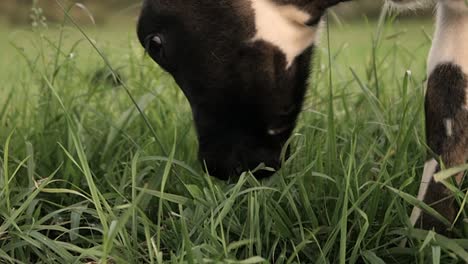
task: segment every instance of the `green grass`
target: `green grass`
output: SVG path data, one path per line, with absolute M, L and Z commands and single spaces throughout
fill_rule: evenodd
M 0 59 L 2 64 L 0 101 L 0 263 L 84 263 L 89 262 L 130 263 L 460 263 L 468 261 L 468 240 L 464 231 L 458 227 L 456 238 L 449 239 L 434 233 L 411 228 L 408 217 L 413 204 L 426 155 L 423 106 L 426 55 L 430 46 L 431 22 L 386 21 L 378 38 L 377 22 L 363 22 L 331 26 L 329 51 L 325 31 L 317 51 L 306 104 L 295 134 L 291 139 L 293 155 L 273 178 L 260 182 L 247 173 L 228 183 L 204 175 L 196 159 L 197 144 L 188 103 L 171 78 L 146 57 L 136 40 L 133 24 L 116 28 L 85 29 L 99 50 L 120 73 L 130 92 L 154 129 L 153 133 L 122 87 L 116 88 L 105 82 L 93 81 L 94 72 L 105 67 L 103 60 L 74 26 L 49 25 L 49 29 L 28 29 L 2 30 L 0 38 L 10 40 L 12 45 L 0 44 L 7 51 Z M 461 220 L 467 216 L 462 209 Z

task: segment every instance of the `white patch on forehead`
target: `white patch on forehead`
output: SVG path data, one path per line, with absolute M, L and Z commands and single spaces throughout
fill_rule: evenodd
M 262 40 L 278 47 L 285 55 L 287 62 L 287 67 L 291 66 L 295 58 L 302 53 L 313 44 L 316 38 L 317 26 L 311 27 L 305 24 L 310 20 L 311 16 L 297 7 L 292 5 L 280 5 L 276 4 L 270 0 L 251 0 L 255 15 L 256 34 L 252 41 Z

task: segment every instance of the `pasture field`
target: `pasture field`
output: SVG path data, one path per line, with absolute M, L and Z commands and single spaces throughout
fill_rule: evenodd
M 423 103 L 426 55 L 430 47 L 431 21 L 400 21 L 389 17 L 382 23 L 371 21 L 332 23 L 328 40 L 326 26 L 316 54 L 307 100 L 295 134 L 290 141 L 294 154 L 284 162 L 284 167 L 271 179 L 259 182 L 247 172 L 229 182 L 221 182 L 206 175 L 197 161 L 197 144 L 188 103 L 171 78 L 146 57 L 136 40 L 133 21 L 117 26 L 102 28 L 84 28 L 89 40 L 73 25 L 14 29 L 0 28 L 0 60 L 2 67 L 0 75 L 0 263 L 342 263 L 462 263 L 468 261 L 468 233 L 462 224 L 454 225 L 454 238 L 447 238 L 431 232 L 411 228 L 408 217 L 413 206 L 426 156 Z M 108 66 L 118 71 L 125 86 L 114 85 Z M 463 188 L 454 193 L 460 203 L 466 202 Z M 467 210 L 461 209 L 459 223 L 465 223 Z M 132 98 L 142 112 L 135 107 Z

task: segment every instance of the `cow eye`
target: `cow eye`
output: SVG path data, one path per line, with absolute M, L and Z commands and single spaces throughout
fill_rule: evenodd
M 152 34 L 147 37 L 146 42 L 146 52 L 161 66 L 167 70 L 171 65 L 169 63 L 164 46 L 165 46 L 165 40 L 163 35 L 159 34 Z
M 163 37 L 159 34 L 151 34 L 153 35 L 148 35 L 145 40 L 145 50 L 151 55 L 158 55 L 162 52 L 163 44 L 164 46 L 164 41 Z
M 164 42 L 162 36 L 158 34 L 152 34 L 154 35 L 149 35 L 146 40 L 146 50 L 151 53 L 156 54 L 154 53 L 158 53 L 162 50 Z

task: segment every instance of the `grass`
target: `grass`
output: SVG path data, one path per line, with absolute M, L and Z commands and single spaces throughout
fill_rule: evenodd
M 426 55 L 430 46 L 431 22 L 403 22 L 388 18 L 380 29 L 375 22 L 333 24 L 328 41 L 325 33 L 317 51 L 306 104 L 295 134 L 290 141 L 294 151 L 276 176 L 260 183 L 247 172 L 227 184 L 205 175 L 196 159 L 197 144 L 188 103 L 171 78 L 147 58 L 136 41 L 133 25 L 101 29 L 85 29 L 99 50 L 120 73 L 130 92 L 155 130 L 153 134 L 122 87 L 114 87 L 111 82 L 96 77 L 95 73 L 106 68 L 102 59 L 74 26 L 49 25 L 49 28 L 20 29 L 2 33 L 1 39 L 9 39 L 13 44 L 0 46 L 9 51 L 0 58 L 7 67 L 1 72 L 0 114 L 0 263 L 343 263 L 459 263 L 468 261 L 468 241 L 465 230 L 457 226 L 455 238 L 447 238 L 431 232 L 413 229 L 408 220 L 426 157 L 423 105 Z M 465 219 L 467 210 L 461 210 L 461 220 Z M 465 194 L 461 191 L 457 195 L 463 202 Z

